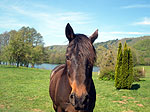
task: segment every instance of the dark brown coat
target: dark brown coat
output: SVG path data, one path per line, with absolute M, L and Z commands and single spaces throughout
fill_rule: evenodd
M 96 58 L 96 55 L 95 50 L 92 44 L 98 36 L 98 30 L 95 31 L 89 38 L 86 36 L 82 34 L 74 34 L 73 30 L 69 24 L 67 24 L 66 29 L 66 37 L 68 38 L 69 42 L 66 53 L 66 64 L 60 65 L 58 66 L 52 71 L 50 79 L 50 85 L 49 90 L 50 96 L 53 102 L 53 106 L 56 112 L 93 112 L 93 110 L 95 106 L 96 97 L 96 93 L 94 83 L 92 79 L 92 75 L 93 65 Z

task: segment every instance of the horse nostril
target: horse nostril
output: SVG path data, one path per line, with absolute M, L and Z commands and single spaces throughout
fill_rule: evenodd
M 74 94 L 71 94 L 70 97 L 72 100 L 74 98 Z
M 70 102 L 74 107 L 75 103 L 75 94 L 73 93 L 71 94 L 70 94 L 69 98 Z
M 89 102 L 89 95 L 85 95 L 84 99 L 83 100 L 83 104 L 85 104 Z

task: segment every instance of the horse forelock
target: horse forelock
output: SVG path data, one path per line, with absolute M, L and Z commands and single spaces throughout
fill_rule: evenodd
M 89 60 L 87 61 L 91 62 L 89 63 L 93 65 L 96 59 L 96 53 L 94 48 L 89 38 L 86 36 L 82 34 L 77 34 L 75 39 L 71 41 L 67 49 L 67 54 L 75 53 L 73 54 L 79 59 L 85 58 Z

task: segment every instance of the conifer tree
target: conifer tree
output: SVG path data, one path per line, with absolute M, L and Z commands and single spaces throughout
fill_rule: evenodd
M 133 81 L 133 62 L 131 50 L 129 47 L 128 54 L 128 71 L 127 84 L 127 88 L 130 89 L 132 85 Z
M 121 76 L 122 72 L 121 74 L 122 64 L 122 55 L 123 57 L 122 52 L 122 45 L 120 42 L 119 45 L 117 57 L 117 61 L 115 69 L 115 87 L 118 89 L 122 88 L 121 87 Z
M 129 67 L 128 69 L 128 50 L 126 42 L 125 41 L 123 54 L 122 63 L 122 67 L 121 71 L 122 69 L 121 82 L 122 80 L 121 88 L 124 89 L 122 88 L 127 88 L 127 83 L 128 73 L 129 75 L 128 71 Z
M 132 85 L 133 81 L 133 62 L 131 50 L 130 48 L 129 50 L 125 41 L 124 48 L 123 54 L 122 52 L 122 45 L 120 42 L 119 45 L 118 53 L 117 57 L 117 61 L 115 69 L 115 87 L 118 89 L 130 89 Z

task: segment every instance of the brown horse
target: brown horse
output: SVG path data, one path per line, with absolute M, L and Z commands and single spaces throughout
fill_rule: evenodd
M 93 112 L 93 110 L 95 106 L 96 96 L 96 92 L 94 84 L 92 79 L 92 75 L 93 65 L 96 59 L 96 54 L 95 50 L 93 46 L 93 43 L 98 36 L 98 30 L 95 31 L 89 38 L 85 35 L 81 34 L 74 34 L 74 32 L 72 28 L 69 23 L 68 23 L 65 30 L 66 36 L 69 41 L 69 44 L 67 48 L 66 55 L 66 63 L 62 65 L 58 66 L 52 71 L 50 81 L 50 85 L 49 90 L 50 96 L 53 102 L 53 106 L 56 112 Z

